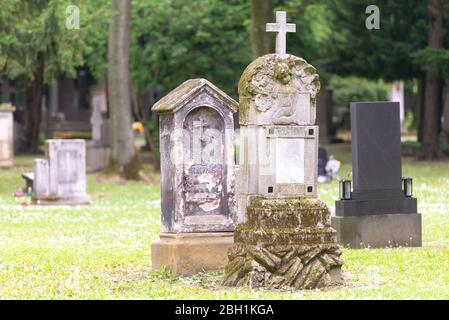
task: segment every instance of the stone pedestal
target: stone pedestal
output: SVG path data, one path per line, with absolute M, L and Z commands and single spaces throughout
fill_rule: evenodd
M 368 247 L 375 248 L 379 248 L 392 246 L 415 247 L 420 247 L 422 244 L 421 234 L 422 224 L 420 214 L 380 214 L 378 215 L 354 216 L 340 216 L 332 217 L 332 225 L 337 231 L 339 243 L 350 248 L 364 248 Z
M 330 224 L 330 213 L 327 207 L 318 199 L 310 198 L 289 198 L 279 199 L 256 197 L 250 203 L 247 208 L 247 222 L 238 226 L 235 232 L 234 239 L 235 243 L 229 253 L 230 262 L 227 266 L 224 285 L 257 287 L 268 286 L 276 288 L 285 287 L 292 287 L 298 289 L 311 289 L 342 283 L 341 267 L 344 261 L 340 258 L 341 248 L 336 241 L 337 234 Z
M 209 233 L 161 233 L 160 240 L 153 242 L 151 247 L 152 263 L 152 270 L 155 271 L 164 267 L 169 268 L 173 276 L 186 275 L 191 275 L 201 272 L 214 271 L 223 267 L 227 264 L 228 260 L 227 255 L 228 250 L 233 244 L 233 232 L 211 232 Z
M 0 168 L 6 168 L 14 166 L 13 158 L 14 154 L 13 140 L 13 113 L 16 109 L 10 104 L 0 104 Z

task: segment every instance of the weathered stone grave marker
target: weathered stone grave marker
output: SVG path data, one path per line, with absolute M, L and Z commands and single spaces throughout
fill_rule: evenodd
M 14 164 L 13 158 L 14 156 L 14 148 L 13 144 L 14 140 L 13 133 L 13 113 L 16 109 L 10 104 L 4 103 L 0 105 L 0 168 L 5 167 L 12 167 Z
M 233 240 L 233 233 L 237 220 L 235 197 L 234 148 L 234 128 L 233 113 L 237 111 L 238 103 L 205 79 L 193 79 L 185 82 L 161 99 L 153 106 L 152 111 L 159 113 L 159 122 L 161 161 L 161 187 L 162 211 L 160 240 L 152 243 L 152 266 L 154 270 L 164 267 L 169 267 L 173 275 L 196 273 L 205 270 L 214 270 L 224 266 L 227 260 L 226 253 Z
M 341 282 L 341 249 L 336 240 L 336 232 L 330 227 L 330 211 L 316 196 L 318 143 L 318 127 L 314 125 L 316 116 L 316 97 L 320 87 L 319 77 L 314 67 L 301 58 L 285 53 L 285 33 L 296 29 L 286 23 L 285 12 L 277 12 L 277 25 L 267 24 L 267 31 L 278 31 L 276 54 L 269 54 L 256 59 L 246 68 L 239 82 L 241 140 L 240 144 L 239 193 L 239 215 L 243 215 L 246 222 L 237 226 L 234 236 L 234 244 L 229 253 L 229 263 L 226 268 L 224 284 L 230 286 L 315 288 Z
M 93 105 L 92 115 L 90 119 L 92 136 L 92 140 L 87 142 L 86 158 L 87 172 L 97 172 L 105 169 L 109 163 L 111 150 L 108 137 L 108 129 L 107 131 L 108 124 L 107 119 L 104 119 L 102 113 L 102 101 L 101 97 L 96 96 L 92 99 Z
M 81 205 L 90 204 L 90 198 L 86 192 L 86 163 L 85 154 L 86 150 L 85 141 L 80 139 L 67 140 L 59 139 L 51 139 L 46 141 L 46 159 L 38 159 L 34 160 L 33 169 L 34 178 L 33 187 L 33 203 L 44 205 Z
M 351 194 L 351 198 L 336 201 L 336 216 L 332 218 L 333 226 L 338 230 L 339 243 L 355 248 L 367 246 L 374 247 L 397 246 L 421 246 L 421 215 L 417 213 L 417 199 L 406 195 L 402 185 L 399 104 L 398 102 L 356 102 L 351 104 L 352 164 L 354 189 Z

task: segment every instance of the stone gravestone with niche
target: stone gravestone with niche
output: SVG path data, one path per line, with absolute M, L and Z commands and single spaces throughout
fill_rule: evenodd
M 33 187 L 33 203 L 43 205 L 83 205 L 90 204 L 90 198 L 86 191 L 86 163 L 85 154 L 86 150 L 85 141 L 80 139 L 67 140 L 59 139 L 51 139 L 46 141 L 46 159 L 38 159 L 34 160 L 33 169 L 34 178 Z
M 11 167 L 14 165 L 13 156 L 14 158 L 14 139 L 13 134 L 14 130 L 13 125 L 13 113 L 15 109 L 10 103 L 4 103 L 0 105 L 0 168 Z
M 224 285 L 232 286 L 314 288 L 341 283 L 341 247 L 337 244 L 336 231 L 330 227 L 330 211 L 317 197 L 318 127 L 314 125 L 316 116 L 316 97 L 320 87 L 319 78 L 315 68 L 302 59 L 285 53 L 285 32 L 294 31 L 294 25 L 286 24 L 286 12 L 276 12 L 277 24 L 267 24 L 267 31 L 278 31 L 276 54 L 268 54 L 253 61 L 245 70 L 239 83 L 241 139 L 239 157 L 239 215 L 243 215 L 244 223 L 238 225 L 234 234 L 234 244 L 229 252 L 229 263 L 226 267 Z
M 153 106 L 152 111 L 159 114 L 159 122 L 161 161 L 161 188 L 162 210 L 160 239 L 152 244 L 152 266 L 154 270 L 164 267 L 169 267 L 173 275 L 196 273 L 205 270 L 214 270 L 224 266 L 226 262 L 226 252 L 232 243 L 237 217 L 235 196 L 234 149 L 234 127 L 233 114 L 237 111 L 238 103 L 205 79 L 193 79 L 185 82 L 161 99 Z
M 332 218 L 333 225 L 337 230 L 340 243 L 355 248 L 368 246 L 373 247 L 398 246 L 421 246 L 421 215 L 417 213 L 417 199 L 405 194 L 401 174 L 401 152 L 399 102 L 357 102 L 351 104 L 352 164 L 354 189 L 350 198 L 336 201 L 336 216 Z

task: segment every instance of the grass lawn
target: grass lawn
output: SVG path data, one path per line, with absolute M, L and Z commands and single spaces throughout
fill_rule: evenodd
M 0 170 L 0 299 L 431 299 L 449 299 L 449 162 L 427 163 L 404 159 L 403 175 L 414 177 L 414 193 L 418 198 L 419 211 L 423 214 L 423 248 L 393 248 L 370 250 L 344 250 L 343 256 L 345 260 L 344 271 L 347 285 L 323 290 L 291 291 L 277 291 L 261 289 L 223 288 L 220 284 L 222 272 L 170 279 L 165 272 L 151 273 L 151 241 L 158 238 L 160 222 L 160 191 L 157 174 L 148 172 L 156 184 L 150 185 L 140 182 L 124 182 L 117 179 L 94 174 L 88 176 L 88 191 L 94 201 L 91 207 L 26 207 L 16 204 L 12 195 L 16 188 L 23 185 L 20 174 L 31 169 L 32 157 L 17 157 L 15 169 Z M 320 198 L 332 207 L 338 192 L 338 185 L 334 183 L 319 186 Z M 343 160 L 342 176 L 349 172 L 349 146 L 341 145 L 328 148 L 337 158 Z

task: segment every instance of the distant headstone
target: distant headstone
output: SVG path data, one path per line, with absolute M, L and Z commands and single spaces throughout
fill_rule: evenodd
M 417 212 L 417 199 L 404 194 L 401 169 L 401 150 L 399 106 L 399 102 L 357 102 L 350 105 L 351 116 L 353 191 L 350 199 L 336 201 L 336 217 L 333 217 L 333 225 L 338 231 L 339 240 L 342 244 L 357 247 L 365 246 L 380 247 L 393 245 L 410 246 L 421 246 L 421 217 Z
M 13 113 L 15 109 L 10 103 L 4 103 L 0 105 L 0 168 L 9 167 L 13 166 L 14 164 L 13 158 L 14 154 L 13 117 Z
M 90 121 L 91 126 L 92 140 L 87 142 L 86 158 L 87 172 L 96 172 L 104 170 L 108 166 L 110 158 L 111 150 L 109 140 L 109 120 L 103 117 L 106 111 L 107 111 L 104 91 L 100 89 L 93 90 L 92 105 L 92 111 Z
M 34 175 L 33 196 L 33 203 L 44 205 L 82 205 L 90 203 L 90 198 L 86 192 L 86 163 L 85 154 L 86 150 L 85 141 L 80 139 L 66 140 L 51 139 L 46 141 L 46 159 L 38 159 L 34 160 L 33 171 Z
M 240 151 L 239 156 L 239 217 L 244 223 L 238 225 L 234 234 L 234 244 L 229 252 L 229 263 L 226 267 L 224 285 L 228 286 L 316 288 L 341 283 L 341 249 L 336 240 L 336 232 L 330 227 L 330 211 L 317 197 L 318 128 L 315 124 L 316 112 L 316 97 L 320 87 L 319 78 L 315 68 L 301 58 L 285 53 L 285 32 L 295 29 L 286 23 L 285 12 L 277 12 L 277 23 L 267 25 L 267 31 L 279 31 L 276 54 L 268 54 L 253 61 L 242 74 L 239 84 Z
M 152 111 L 158 113 L 159 117 L 161 168 L 161 183 L 162 215 L 160 240 L 153 243 L 152 248 L 153 270 L 167 265 L 174 274 L 190 274 L 205 270 L 213 270 L 222 267 L 226 262 L 226 251 L 232 243 L 232 233 L 237 222 L 237 213 L 235 200 L 234 145 L 234 127 L 233 114 L 237 109 L 238 103 L 205 79 L 193 79 L 185 82 L 161 99 L 153 106 Z

